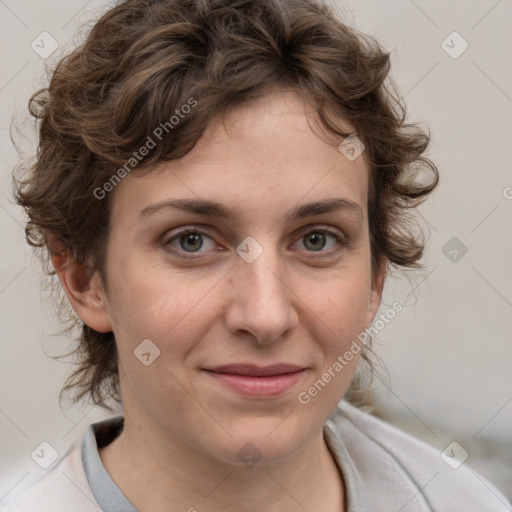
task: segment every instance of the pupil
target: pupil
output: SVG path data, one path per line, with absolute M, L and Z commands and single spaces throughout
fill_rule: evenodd
M 312 250 L 317 250 L 323 248 L 325 244 L 325 235 L 321 233 L 312 233 L 306 237 L 307 242 L 312 241 L 313 241 L 313 245 Z M 318 242 L 320 242 L 320 246 L 318 246 Z M 306 242 L 306 246 L 308 245 Z

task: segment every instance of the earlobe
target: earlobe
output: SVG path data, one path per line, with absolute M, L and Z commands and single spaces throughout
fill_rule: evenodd
M 112 331 L 110 316 L 106 307 L 106 300 L 101 281 L 97 273 L 93 273 L 73 257 L 69 249 L 61 242 L 53 239 L 50 245 L 51 249 L 51 260 L 63 288 L 71 305 L 81 320 L 89 327 L 99 332 L 108 332 Z

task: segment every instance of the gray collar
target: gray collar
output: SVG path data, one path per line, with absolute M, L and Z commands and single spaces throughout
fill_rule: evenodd
M 93 494 L 98 504 L 104 512 L 137 512 L 137 510 L 127 499 L 114 482 L 106 470 L 100 458 L 98 449 L 108 444 L 122 431 L 124 420 L 122 416 L 116 416 L 89 426 L 82 441 L 81 452 L 84 470 Z

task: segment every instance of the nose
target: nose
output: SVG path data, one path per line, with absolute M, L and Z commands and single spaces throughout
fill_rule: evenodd
M 298 315 L 293 303 L 292 283 L 286 281 L 278 255 L 273 251 L 266 249 L 255 261 L 249 263 L 240 258 L 236 261 L 234 270 L 230 273 L 230 300 L 226 315 L 226 323 L 229 330 L 239 336 L 244 336 L 261 344 L 269 344 L 281 339 L 298 325 Z

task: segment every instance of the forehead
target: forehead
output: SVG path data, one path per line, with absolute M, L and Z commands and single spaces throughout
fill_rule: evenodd
M 294 92 L 276 92 L 231 110 L 225 116 L 217 118 L 212 122 L 192 151 L 179 160 L 161 163 L 142 173 L 133 172 L 124 179 L 115 190 L 112 207 L 112 213 L 138 214 L 150 204 L 174 197 L 210 200 L 231 206 L 248 220 L 256 216 L 260 219 L 280 215 L 300 203 L 330 198 L 342 197 L 360 205 L 365 215 L 368 190 L 368 167 L 363 155 L 351 162 L 338 148 L 339 141 L 327 140 L 317 128 L 315 112 Z M 351 131 L 350 125 L 346 124 L 341 126 L 347 132 Z

